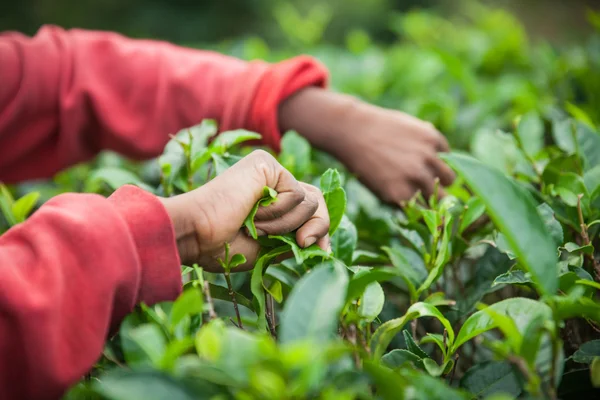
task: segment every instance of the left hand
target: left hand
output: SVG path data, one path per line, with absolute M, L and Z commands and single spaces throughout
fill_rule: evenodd
M 438 157 L 438 153 L 450 150 L 446 138 L 430 124 L 402 112 L 385 109 L 368 104 L 351 97 L 316 88 L 308 88 L 299 92 L 287 100 L 280 108 L 280 124 L 282 130 L 294 129 L 304 136 L 316 147 L 328 152 L 336 157 L 368 187 L 380 197 L 383 201 L 399 205 L 408 200 L 419 190 L 427 197 L 433 193 L 435 180 L 438 177 L 442 185 L 449 185 L 455 178 L 453 171 Z

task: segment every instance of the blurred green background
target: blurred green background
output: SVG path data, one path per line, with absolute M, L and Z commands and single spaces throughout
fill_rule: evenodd
M 323 39 L 328 42 L 341 43 L 351 29 L 364 29 L 379 41 L 390 41 L 394 39 L 392 21 L 392 14 L 418 8 L 439 10 L 444 16 L 459 13 L 465 2 L 458 0 L 295 0 L 224 0 L 220 1 L 182 0 L 22 0 L 4 2 L 0 16 L 0 30 L 18 30 L 32 35 L 44 22 L 65 26 L 118 31 L 130 36 L 158 38 L 181 43 L 197 43 L 218 41 L 250 35 L 258 35 L 273 45 L 286 44 L 281 34 L 282 25 L 295 17 L 312 19 L 314 24 L 305 28 L 315 31 L 305 34 L 316 35 L 324 28 Z M 584 13 L 586 7 L 596 7 L 597 1 L 583 0 L 498 0 L 484 2 L 490 5 L 507 9 L 515 13 L 535 36 L 541 36 L 557 40 L 576 40 L 586 29 Z
M 18 30 L 31 35 L 45 22 L 67 27 L 118 31 L 129 36 L 167 40 L 182 45 L 216 50 L 245 59 L 262 59 L 274 62 L 303 53 L 313 55 L 328 66 L 331 72 L 332 89 L 349 93 L 375 104 L 404 111 L 431 122 L 447 136 L 454 147 L 469 150 L 487 162 L 514 166 L 513 145 L 495 131 L 499 129 L 510 131 L 516 117 L 529 112 L 536 112 L 547 119 L 559 118 L 566 111 L 593 124 L 600 123 L 600 38 L 597 32 L 600 28 L 599 2 L 590 0 L 316 0 L 241 0 L 207 1 L 181 0 L 23 0 L 7 2 L 0 16 L 0 30 Z M 485 148 L 503 148 L 502 155 L 493 150 L 489 155 Z

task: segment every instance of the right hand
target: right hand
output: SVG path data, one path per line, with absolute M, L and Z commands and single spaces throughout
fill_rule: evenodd
M 262 235 L 278 235 L 296 231 L 296 241 L 303 248 L 315 243 L 325 250 L 329 247 L 329 217 L 324 199 L 320 191 L 316 187 L 299 182 L 268 153 L 258 149 L 245 157 L 216 178 L 196 190 L 170 198 L 161 199 L 173 223 L 179 252 L 182 263 L 186 264 L 197 263 L 210 272 L 222 271 L 217 259 L 224 258 L 225 243 L 230 243 L 230 255 L 240 253 L 246 257 L 247 262 L 233 271 L 246 270 L 253 266 L 260 249 L 259 243 L 250 237 L 242 225 L 255 204 L 263 196 L 263 188 L 267 186 L 279 192 L 277 201 L 268 206 L 259 208 L 255 218 L 257 231 Z

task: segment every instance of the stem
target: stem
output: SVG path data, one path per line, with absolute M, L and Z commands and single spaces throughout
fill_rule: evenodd
M 450 376 L 449 385 L 453 385 L 452 384 L 458 364 L 459 355 L 458 352 L 455 356 L 455 360 L 454 363 Z
M 360 342 L 365 351 L 369 356 L 371 355 L 371 351 L 365 338 L 365 334 L 364 336 L 362 330 L 358 329 L 360 330 L 357 330 L 357 335 Z
M 240 329 L 244 329 L 243 326 L 237 302 L 233 288 L 231 283 L 230 274 L 229 270 L 226 270 L 224 274 L 227 285 L 229 292 L 229 294 L 232 300 L 233 305 L 237 319 L 238 324 Z
M 350 324 L 347 333 L 347 337 L 351 344 L 355 347 L 356 347 L 357 341 L 357 330 L 355 324 Z M 355 364 L 357 368 L 360 368 L 360 358 L 358 352 L 355 350 L 353 353 Z
M 414 340 L 416 341 L 417 339 L 417 325 L 418 327 L 417 319 L 415 319 L 411 321 L 412 335 Z
M 265 298 L 266 310 L 265 308 L 266 318 L 269 330 L 272 336 L 275 338 L 277 337 L 275 326 L 274 311 L 274 305 L 272 296 L 267 293 L 265 293 Z
M 587 227 L 584 221 L 583 214 L 581 206 L 581 198 L 583 197 L 583 193 L 578 195 L 577 208 L 578 214 L 581 232 L 580 233 L 585 245 L 592 245 L 588 234 Z M 586 255 L 591 262 L 595 273 L 596 281 L 600 281 L 600 266 L 592 253 Z
M 208 281 L 204 280 L 203 289 L 209 308 L 208 315 L 209 313 L 209 320 L 212 320 L 217 318 L 217 316 L 214 309 L 214 305 L 212 297 L 210 293 L 209 285 Z

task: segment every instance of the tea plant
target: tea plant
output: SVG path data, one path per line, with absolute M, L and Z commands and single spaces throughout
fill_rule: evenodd
M 236 272 L 244 257 L 227 251 L 221 263 L 225 274 L 206 273 L 200 265 L 182 266 L 183 293 L 177 300 L 149 307 L 143 304 L 125 319 L 118 334 L 110 340 L 93 371 L 67 394 L 65 398 L 132 399 L 543 399 L 595 398 L 600 381 L 600 263 L 597 250 L 600 221 L 600 136 L 598 124 L 597 71 L 600 49 L 597 34 L 584 45 L 562 50 L 529 42 L 521 26 L 507 13 L 467 8 L 466 21 L 450 21 L 428 13 L 414 12 L 393 21 L 402 40 L 384 49 L 356 31 L 348 40 L 348 50 L 316 46 L 311 50 L 332 68 L 335 87 L 393 108 L 400 108 L 435 122 L 457 148 L 471 150 L 442 155 L 459 176 L 443 197 L 438 187 L 429 199 L 418 194 L 399 209 L 382 204 L 338 163 L 313 149 L 297 132 L 286 132 L 278 160 L 298 178 L 321 187 L 331 218 L 331 250 L 299 247 L 292 236 L 257 237 L 253 218 L 259 208 L 277 200 L 277 193 L 268 188 L 244 224 L 249 234 L 261 242 L 264 249 L 251 272 Z M 2 230 L 22 222 L 39 203 L 62 191 L 85 191 L 106 194 L 125 184 L 134 184 L 163 197 L 193 190 L 223 172 L 252 148 L 240 146 L 261 136 L 243 129 L 219 134 L 215 121 L 206 121 L 174 136 L 159 159 L 137 166 L 109 153 L 62 174 L 50 182 L 0 188 L 0 208 L 4 217 Z M 290 55 L 259 46 L 255 40 L 230 50 L 251 57 L 255 52 L 274 60 Z

